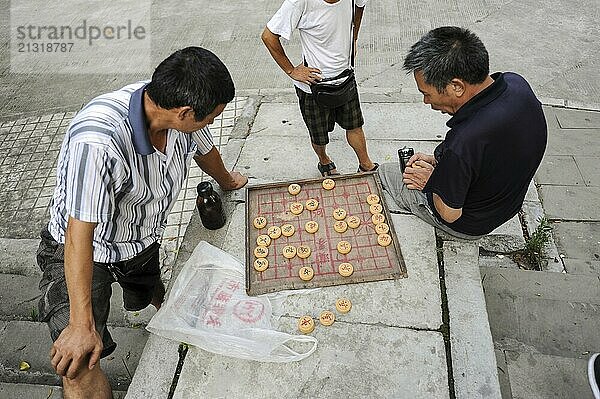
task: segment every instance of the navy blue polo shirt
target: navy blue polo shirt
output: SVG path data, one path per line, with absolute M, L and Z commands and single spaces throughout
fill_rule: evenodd
M 547 127 L 541 104 L 524 78 L 517 74 L 508 72 L 493 74 L 494 83 L 463 105 L 447 123 L 449 129 L 444 140 L 434 151 L 437 164 L 423 191 L 427 196 L 429 204 L 438 218 L 455 231 L 470 235 L 482 235 L 490 232 L 511 218 L 520 210 L 529 185 L 541 161 L 547 143 Z M 444 222 L 434 207 L 432 193 L 438 194 L 446 205 L 453 208 L 462 208 L 462 216 L 453 223 Z

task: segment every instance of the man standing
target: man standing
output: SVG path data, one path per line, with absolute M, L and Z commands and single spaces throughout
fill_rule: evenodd
M 309 132 L 313 149 L 320 160 L 317 166 L 323 176 L 338 174 L 335 165 L 326 152 L 326 146 L 329 142 L 329 134 L 337 122 L 346 132 L 346 139 L 355 152 L 359 163 L 359 171 L 377 170 L 378 165 L 372 162 L 367 151 L 366 140 L 362 127 L 364 123 L 359 101 L 358 92 L 348 103 L 332 108 L 323 106 L 316 102 L 310 87 L 322 79 L 335 78 L 351 66 L 352 53 L 358 34 L 366 0 L 357 0 L 353 12 L 352 8 L 354 3 L 352 0 L 285 0 L 281 7 L 268 23 L 262 34 L 262 39 L 277 64 L 294 82 L 302 115 Z M 289 41 L 295 28 L 299 30 L 304 61 L 295 67 L 287 56 L 280 41 L 280 36 Z
M 215 179 L 224 190 L 239 189 L 247 183 L 247 178 L 236 172 L 227 172 L 207 128 L 234 97 L 234 86 L 227 68 L 212 52 L 198 47 L 190 47 L 174 53 L 157 67 L 150 83 L 140 82 L 95 98 L 78 113 L 70 125 L 64 139 L 58 160 L 57 181 L 48 228 L 43 231 L 37 258 L 44 275 L 39 285 L 43 295 L 39 302 L 40 318 L 48 323 L 54 343 L 50 352 L 51 362 L 57 373 L 63 377 L 64 398 L 111 398 L 112 394 L 108 381 L 99 366 L 99 359 L 112 353 L 116 346 L 106 326 L 109 310 L 112 283 L 116 281 L 123 287 L 124 308 L 131 311 L 143 309 L 151 303 L 158 309 L 163 301 L 164 287 L 160 280 L 158 248 L 168 215 L 186 178 L 192 157 L 204 171 Z
M 455 27 L 442 27 L 430 31 L 412 46 L 404 61 L 404 69 L 413 73 L 418 89 L 423 94 L 424 104 L 430 104 L 432 109 L 453 115 L 446 125 L 450 128 L 444 140 L 435 150 L 433 155 L 418 153 L 411 157 L 403 175 L 396 164 L 384 164 L 379 171 L 384 189 L 398 206 L 413 213 L 430 224 L 458 238 L 476 239 L 490 232 L 511 218 L 520 210 L 529 185 L 541 161 L 547 143 L 547 128 L 541 105 L 524 78 L 512 72 L 489 74 L 488 52 L 478 37 L 467 29 Z

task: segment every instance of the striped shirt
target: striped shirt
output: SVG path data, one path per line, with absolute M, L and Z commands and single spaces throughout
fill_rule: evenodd
M 111 93 L 96 97 L 77 114 L 70 124 L 61 147 L 57 169 L 57 182 L 50 211 L 49 231 L 57 242 L 64 244 L 68 216 L 82 221 L 97 223 L 93 238 L 94 261 L 105 263 L 123 261 L 131 258 L 162 237 L 168 215 L 186 178 L 194 154 L 206 155 L 213 147 L 212 137 L 207 127 L 190 135 L 173 129 L 168 130 L 166 150 L 164 154 L 154 148 L 149 139 L 143 105 L 143 95 L 146 82 L 138 82 Z

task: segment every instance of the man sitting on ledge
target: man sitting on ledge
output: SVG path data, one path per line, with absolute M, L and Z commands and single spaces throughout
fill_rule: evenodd
M 511 72 L 489 74 L 489 60 L 487 51 L 480 39 L 467 29 L 455 27 L 440 27 L 429 32 L 413 45 L 404 61 L 404 69 L 413 73 L 418 89 L 423 95 L 423 101 L 434 109 L 453 116 L 446 124 L 450 128 L 444 140 L 435 150 L 433 155 L 417 153 L 411 157 L 403 174 L 396 163 L 383 164 L 379 171 L 383 187 L 399 208 L 409 211 L 435 227 L 455 237 L 463 239 L 477 239 L 493 230 L 514 216 L 520 210 L 529 185 L 541 161 L 547 143 L 547 128 L 541 104 L 524 78 Z

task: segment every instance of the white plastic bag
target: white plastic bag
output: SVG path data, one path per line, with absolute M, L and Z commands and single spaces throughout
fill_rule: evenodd
M 303 360 L 316 349 L 317 341 L 313 336 L 293 335 L 273 330 L 271 323 L 272 309 L 268 296 L 248 297 L 245 292 L 245 272 L 243 264 L 227 253 L 201 240 L 178 276 L 167 300 L 151 320 L 147 327 L 149 331 L 163 337 L 191 344 L 213 353 L 250 360 L 269 362 L 287 362 Z M 307 343 L 308 349 L 305 353 L 296 352 L 285 344 L 293 341 Z

